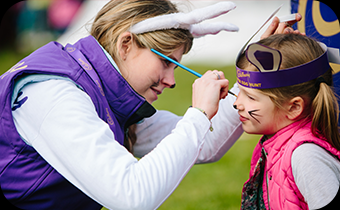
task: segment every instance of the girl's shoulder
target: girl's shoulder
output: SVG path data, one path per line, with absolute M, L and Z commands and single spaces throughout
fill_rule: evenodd
M 292 155 L 291 162 L 293 175 L 297 186 L 307 202 L 310 209 L 317 209 L 322 207 L 326 205 L 333 200 L 337 193 L 339 188 L 340 176 L 340 163 L 339 159 L 331 154 L 323 148 L 316 144 L 310 143 L 306 143 L 301 145 L 295 149 Z
M 295 149 L 292 155 L 292 159 L 291 160 L 293 169 L 295 168 L 294 165 L 299 166 L 310 167 L 307 165 L 311 164 L 311 167 L 317 168 L 321 169 L 317 167 L 318 163 L 321 166 L 326 166 L 330 168 L 331 168 L 335 173 L 336 171 L 340 181 L 340 163 L 339 159 L 330 153 L 320 146 L 316 144 L 312 143 L 306 143 L 301 145 Z

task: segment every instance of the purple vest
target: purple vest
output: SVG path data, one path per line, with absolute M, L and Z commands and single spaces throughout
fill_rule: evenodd
M 110 123 L 115 125 L 110 127 L 118 142 L 123 142 L 125 130 L 128 126 L 154 114 L 155 110 L 144 98 L 134 91 L 124 78 L 116 71 L 105 55 L 98 43 L 91 35 L 73 44 L 85 56 L 97 73 L 101 81 L 103 90 L 105 94 L 105 99 L 100 96 L 100 91 L 88 75 L 76 61 L 65 51 L 63 46 L 56 42 L 52 42 L 40 48 L 14 66 L 0 77 L 0 184 L 3 193 L 8 200 L 16 206 L 23 209 L 100 209 L 101 205 L 96 202 L 83 193 L 64 178 L 53 168 L 30 146 L 25 143 L 20 137 L 16 130 L 11 113 L 11 96 L 16 79 L 32 74 L 47 74 L 68 77 L 80 86 L 91 98 L 99 117 L 107 122 L 107 111 L 103 106 L 103 100 L 106 99 L 110 106 L 109 114 L 112 116 Z

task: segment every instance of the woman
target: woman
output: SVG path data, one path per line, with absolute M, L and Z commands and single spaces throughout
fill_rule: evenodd
M 73 45 L 62 46 L 57 43 L 50 43 L 25 58 L 0 77 L 1 95 L 1 128 L 0 137 L 1 175 L 0 179 L 1 187 L 6 198 L 20 209 L 99 209 L 103 206 L 114 209 L 155 209 L 170 195 L 194 163 L 216 161 L 230 148 L 242 132 L 236 111 L 232 109 L 233 98 L 228 97 L 222 102 L 223 110 L 212 120 L 218 109 L 219 100 L 227 96 L 228 82 L 221 71 L 209 71 L 193 85 L 193 105 L 181 119 L 166 112 L 158 112 L 150 105 L 165 88 L 173 88 L 175 84 L 173 73 L 175 66 L 151 52 L 149 48 L 154 48 L 180 62 L 182 55 L 190 50 L 192 43 L 192 35 L 188 29 L 165 29 L 137 34 L 130 31 L 131 26 L 148 18 L 177 12 L 176 7 L 168 1 L 144 0 L 131 0 L 129 1 L 110 1 L 98 14 L 94 22 L 90 36 L 80 40 Z M 127 139 L 128 127 L 136 123 L 138 144 L 134 147 L 135 140 L 134 133 L 130 131 Z M 142 157 L 139 161 L 131 154 L 133 147 L 136 156 Z M 224 124 L 221 128 L 213 125 Z M 153 115 L 150 119 L 140 120 Z M 215 131 L 209 131 L 212 125 Z

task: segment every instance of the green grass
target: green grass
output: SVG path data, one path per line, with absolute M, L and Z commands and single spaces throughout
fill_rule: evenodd
M 219 161 L 215 163 L 196 165 L 192 168 L 174 192 L 162 205 L 159 210 L 211 210 L 228 209 L 233 210 L 240 209 L 241 194 L 243 183 L 247 180 L 250 166 L 250 160 L 253 149 L 259 138 L 258 136 L 243 134 L 239 140 L 235 144 Z M 176 88 L 172 90 L 166 89 L 159 99 L 153 105 L 158 109 L 168 110 L 182 116 L 191 104 L 191 94 L 192 84 L 197 77 L 179 68 L 175 70 Z M 0 51 L 0 74 L 2 74 L 24 57 L 26 54 L 19 54 L 12 51 Z M 223 71 L 226 77 L 230 82 L 230 87 L 236 82 L 235 69 L 232 65 L 227 67 L 192 65 L 188 67 L 202 74 L 209 69 L 217 69 Z
M 19 53 L 12 50 L 7 49 L 3 50 L 4 49 L 0 50 L 0 75 L 7 71 L 8 70 L 18 62 L 30 53 Z
M 248 135 L 243 135 L 227 153 L 222 159 L 215 163 L 196 165 L 192 168 L 174 192 L 164 203 L 159 209 L 162 210 L 174 209 L 183 210 L 195 210 L 228 209 L 233 210 L 240 209 L 241 195 L 243 184 L 248 178 L 251 155 L 257 139 Z

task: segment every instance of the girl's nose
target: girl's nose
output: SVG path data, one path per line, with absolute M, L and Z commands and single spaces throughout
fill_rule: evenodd
M 241 111 L 245 108 L 244 107 L 242 104 L 241 102 L 240 104 L 240 98 L 239 95 L 233 105 L 233 107 L 237 110 Z

